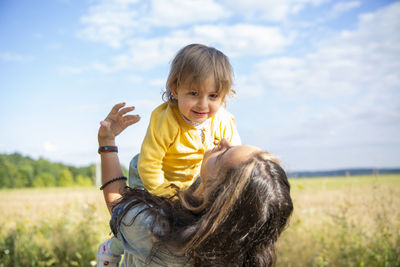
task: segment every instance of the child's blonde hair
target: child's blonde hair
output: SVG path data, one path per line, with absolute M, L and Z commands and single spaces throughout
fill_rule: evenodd
M 179 50 L 172 62 L 170 71 L 166 85 L 166 90 L 163 94 L 164 101 L 169 102 L 176 101 L 173 96 L 171 90 L 175 89 L 184 83 L 196 86 L 200 85 L 201 83 L 211 75 L 213 75 L 217 89 L 217 93 L 221 95 L 224 102 L 225 100 L 225 96 L 230 93 L 234 94 L 236 92 L 231 88 L 233 81 L 233 70 L 228 58 L 220 51 L 214 48 L 199 44 L 190 44 Z

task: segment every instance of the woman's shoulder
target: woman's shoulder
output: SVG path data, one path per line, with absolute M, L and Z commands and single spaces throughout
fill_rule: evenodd
M 157 249 L 150 262 L 146 263 L 152 250 L 154 239 L 151 231 L 161 233 L 161 230 L 153 215 L 150 210 L 151 206 L 145 204 L 129 205 L 133 202 L 129 202 L 118 205 L 114 210 L 113 216 L 119 216 L 125 211 L 120 225 L 118 238 L 122 241 L 125 251 L 125 257 L 124 262 L 130 267 L 129 263 L 134 263 L 134 266 L 184 266 L 188 261 L 186 257 L 179 257 L 172 255 L 163 249 Z
M 125 212 L 121 221 L 123 225 L 129 225 L 133 227 L 146 227 L 148 228 L 152 225 L 153 217 L 149 211 L 149 206 L 143 203 L 132 205 L 132 202 L 126 202 L 120 204 L 114 208 L 110 224 Z
M 156 212 L 152 212 L 153 206 L 149 204 L 139 203 L 134 205 L 132 201 L 120 204 L 114 209 L 110 223 L 111 227 L 113 226 L 113 223 L 116 223 L 117 218 L 123 214 L 121 221 L 120 227 L 127 227 L 131 232 L 140 231 L 150 232 L 152 231 L 159 234 L 164 233 L 160 226 L 156 221 Z M 163 215 L 163 210 L 159 212 Z

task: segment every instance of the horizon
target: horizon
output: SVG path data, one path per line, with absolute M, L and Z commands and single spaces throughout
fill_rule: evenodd
M 400 72 L 400 1 L 334 1 L 330 0 L 248 1 L 221 1 L 111 0 L 106 1 L 44 0 L 39 4 L 25 0 L 0 2 L 0 80 L 1 113 L 0 153 L 19 153 L 35 159 L 42 157 L 48 160 L 74 166 L 86 166 L 100 161 L 97 151 L 97 132 L 100 120 L 104 119 L 113 105 L 122 101 L 137 107 L 133 114 L 141 114 L 141 121 L 127 129 L 117 140 L 121 164 L 128 167 L 130 159 L 139 152 L 152 109 L 162 103 L 161 95 L 168 73 L 170 63 L 177 50 L 190 43 L 201 43 L 215 47 L 228 56 L 234 69 L 235 76 L 233 88 L 238 95 L 227 100 L 226 108 L 235 116 L 238 130 L 243 143 L 257 146 L 277 156 L 287 172 L 331 170 L 354 168 L 398 168 L 400 164 Z
M 386 167 L 381 167 L 378 166 L 374 167 L 348 167 L 333 169 L 321 169 L 309 170 L 303 169 L 305 170 L 292 170 L 284 171 L 290 174 L 297 173 L 308 173 L 329 172 L 344 171 L 365 170 L 369 170 L 388 171 L 393 170 L 397 172 L 398 170 L 400 173 L 400 166 Z M 12 152 L 10 153 L 0 153 L 0 155 L 11 155 L 15 153 L 19 154 L 23 157 L 27 157 L 33 160 L 37 160 L 41 159 L 46 160 L 52 163 L 59 164 L 59 163 L 67 166 L 79 168 L 83 168 L 91 166 L 92 165 L 96 165 L 101 163 L 99 162 L 95 162 L 89 163 L 86 165 L 78 165 L 70 164 L 59 161 L 53 161 L 50 159 L 40 156 L 38 158 L 32 157 L 29 155 L 25 155 L 19 152 Z M 129 164 L 125 165 L 121 163 L 121 167 L 122 166 L 128 170 L 129 168 Z

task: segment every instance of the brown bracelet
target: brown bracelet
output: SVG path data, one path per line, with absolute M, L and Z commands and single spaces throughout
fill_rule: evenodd
M 119 176 L 121 177 L 117 177 L 110 180 L 103 184 L 100 188 L 100 190 L 102 190 L 108 185 L 116 181 L 121 180 L 127 180 L 127 177 L 123 176 Z

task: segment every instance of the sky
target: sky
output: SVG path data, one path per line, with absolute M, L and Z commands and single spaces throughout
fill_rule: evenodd
M 234 88 L 236 96 L 228 99 L 226 107 L 235 117 L 243 143 L 257 146 L 277 156 L 287 171 L 328 170 L 343 168 L 381 168 L 400 167 L 400 2 L 380 0 L 339 1 L 327 0 L 168 0 L 112 0 L 106 1 L 84 0 L 1 0 L 0 5 L 0 154 L 17 152 L 36 159 L 42 157 L 52 161 L 81 166 L 99 162 L 97 135 L 100 120 L 104 119 L 114 104 L 124 102 L 137 108 L 133 113 L 141 115 L 141 121 L 127 129 L 117 139 L 121 164 L 128 166 L 130 159 L 139 152 L 147 127 L 151 111 L 160 104 L 171 61 L 178 50 L 192 42 L 216 47 L 229 57 L 235 73 Z

